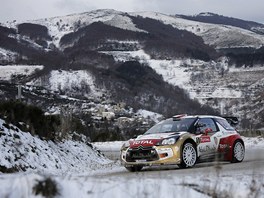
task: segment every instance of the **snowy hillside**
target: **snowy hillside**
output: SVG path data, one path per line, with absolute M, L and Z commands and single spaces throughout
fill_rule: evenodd
M 77 31 L 79 28 L 84 27 L 98 21 L 103 22 L 106 24 L 116 27 L 133 31 L 144 31 L 139 29 L 133 24 L 133 23 L 131 19 L 125 13 L 118 11 L 113 10 L 109 10 L 105 9 L 107 10 L 97 10 L 89 12 L 79 14 L 75 14 L 59 17 L 55 17 L 48 19 L 42 19 L 38 20 L 30 21 L 27 22 L 34 23 L 43 25 L 47 27 L 48 27 L 50 35 L 52 36 L 54 44 L 58 47 L 59 47 L 59 43 L 61 38 L 65 35 L 72 32 Z
M 249 119 L 252 117 L 260 118 L 264 110 L 263 101 L 258 99 L 264 88 L 264 68 L 260 66 L 252 68 L 236 68 L 233 66 L 228 65 L 226 58 L 221 59 L 217 62 L 212 61 L 208 62 L 192 59 L 159 60 L 152 58 L 142 50 L 136 51 L 109 51 L 103 53 L 112 54 L 117 61 L 139 60 L 143 63 L 146 63 L 162 76 L 164 80 L 173 85 L 178 86 L 187 91 L 192 99 L 196 99 L 203 104 L 208 104 L 218 110 L 223 114 L 231 115 L 235 115 L 241 119 Z M 258 108 L 254 109 L 256 100 L 259 100 Z M 245 116 L 245 110 L 247 106 L 251 109 Z
M 258 48 L 264 45 L 264 38 L 263 36 L 244 29 L 239 28 L 230 26 L 215 24 L 211 24 L 193 21 L 174 16 L 171 16 L 159 13 L 149 12 L 142 12 L 140 13 L 131 13 L 131 15 L 138 16 L 146 17 L 158 20 L 163 22 L 163 23 L 171 25 L 176 28 L 186 30 L 191 32 L 197 35 L 202 37 L 205 42 L 206 43 L 213 46 L 218 49 L 221 48 L 228 48 L 249 47 Z
M 23 132 L 18 128 L 11 124 L 7 124 L 4 120 L 0 119 L 0 133 L 1 137 L 0 142 L 1 147 L 0 162 L 1 172 L 31 171 L 44 174 L 45 173 L 60 175 L 67 174 L 67 172 L 83 173 L 103 167 L 111 162 L 96 151 L 86 139 L 84 136 L 81 141 L 67 140 L 57 143 L 50 141 L 46 141 L 33 136 L 27 132 Z
M 210 24 L 192 21 L 180 18 L 158 13 L 153 12 L 133 13 L 124 13 L 113 10 L 98 10 L 90 12 L 81 14 L 71 15 L 64 17 L 58 17 L 50 19 L 44 20 L 38 20 L 33 22 L 48 26 L 50 34 L 54 37 L 55 41 L 59 41 L 61 37 L 67 33 L 72 32 L 81 27 L 86 26 L 94 22 L 100 21 L 112 26 L 134 31 L 140 31 L 144 32 L 144 30 L 138 29 L 129 17 L 129 15 L 134 16 L 139 16 L 151 18 L 161 21 L 166 24 L 172 25 L 173 27 L 189 31 L 202 37 L 207 44 L 215 46 L 216 48 L 239 47 L 250 47 L 259 48 L 264 44 L 264 40 L 263 36 L 257 34 L 240 28 L 229 26 L 214 24 Z M 59 42 L 56 42 L 57 47 L 58 46 Z
M 138 16 L 152 18 L 167 24 L 171 25 L 176 28 L 189 31 L 197 35 L 202 37 L 206 43 L 215 47 L 216 48 L 223 48 L 250 47 L 259 48 L 264 44 L 264 40 L 263 36 L 247 30 L 241 28 L 230 26 L 218 24 L 211 24 L 205 23 L 184 19 L 183 18 L 154 12 L 135 12 L 126 13 L 118 11 L 105 9 L 106 10 L 97 10 L 89 12 L 58 17 L 49 18 L 31 21 L 25 21 L 28 23 L 38 24 L 43 25 L 47 27 L 52 38 L 53 42 L 55 46 L 59 47 L 59 43 L 61 38 L 65 35 L 69 33 L 77 31 L 78 29 L 99 21 L 112 26 L 127 30 L 143 32 L 146 32 L 136 27 L 130 16 Z M 16 27 L 15 23 L 12 22 L 5 24 L 9 27 Z

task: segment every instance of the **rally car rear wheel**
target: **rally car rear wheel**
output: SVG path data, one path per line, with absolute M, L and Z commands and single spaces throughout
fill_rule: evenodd
M 245 154 L 245 149 L 243 143 L 240 141 L 236 141 L 234 144 L 233 148 L 232 161 L 230 161 L 234 163 L 238 162 L 242 162 L 244 158 Z
M 138 166 L 140 165 L 136 166 L 133 166 L 125 167 L 128 171 L 132 172 L 136 172 L 141 170 L 143 167 L 144 166 Z
M 197 155 L 196 150 L 193 144 L 188 142 L 183 145 L 181 160 L 181 162 L 178 166 L 181 168 L 184 168 L 191 167 L 195 165 L 197 159 Z

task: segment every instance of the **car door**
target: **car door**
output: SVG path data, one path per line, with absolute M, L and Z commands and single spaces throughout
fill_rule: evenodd
M 198 146 L 197 145 L 198 154 L 199 156 L 212 157 L 216 154 L 218 146 L 219 141 L 218 140 L 219 133 L 220 133 L 218 128 L 215 122 L 212 118 L 199 118 L 196 125 L 199 127 L 196 127 L 197 140 Z

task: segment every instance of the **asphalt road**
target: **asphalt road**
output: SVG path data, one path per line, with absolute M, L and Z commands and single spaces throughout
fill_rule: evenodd
M 235 197 L 239 197 L 243 198 L 250 197 L 262 198 L 264 193 L 264 149 L 257 148 L 259 149 L 246 149 L 246 155 L 244 161 L 240 163 L 220 162 L 203 163 L 197 164 L 192 168 L 182 169 L 178 168 L 178 166 L 144 167 L 140 172 L 130 172 L 120 165 L 118 161 L 112 166 L 107 167 L 104 171 L 91 175 L 95 187 L 91 187 L 95 195 L 100 194 L 94 197 L 101 197 L 102 193 L 113 191 L 117 197 L 151 197 L 155 198 L 164 197 L 195 197 L 199 198 L 210 197 L 228 198 Z M 108 151 L 101 151 L 112 159 L 119 159 L 119 151 L 113 148 L 108 147 Z M 85 182 L 87 179 L 87 175 L 84 175 Z M 106 146 L 102 147 L 107 150 Z M 79 175 L 76 179 L 80 179 Z
M 207 172 L 213 172 L 217 173 L 217 171 L 221 172 L 221 175 L 230 174 L 234 174 L 243 172 L 250 175 L 263 175 L 264 179 L 264 149 L 258 149 L 246 149 L 246 154 L 244 159 L 242 163 L 219 162 L 203 163 L 197 164 L 192 168 L 184 169 L 180 169 L 176 166 L 150 167 L 145 167 L 139 172 L 135 174 L 128 171 L 124 168 L 119 171 L 107 174 L 109 177 L 109 174 L 113 176 L 118 175 L 133 177 L 133 175 L 138 178 L 138 174 L 144 174 L 144 176 L 153 177 L 160 177 L 160 172 L 162 171 L 163 176 L 167 175 L 176 174 L 180 176 L 193 175 L 199 174 Z M 119 158 L 119 151 L 113 151 L 109 152 L 104 152 L 105 156 L 107 156 L 111 159 L 116 160 Z

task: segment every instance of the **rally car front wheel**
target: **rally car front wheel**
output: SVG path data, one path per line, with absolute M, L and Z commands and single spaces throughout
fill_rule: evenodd
M 197 158 L 197 153 L 195 148 L 193 144 L 188 142 L 186 143 L 184 143 L 182 150 L 181 158 L 181 162 L 178 166 L 181 168 L 185 168 L 194 166 L 196 162 Z

